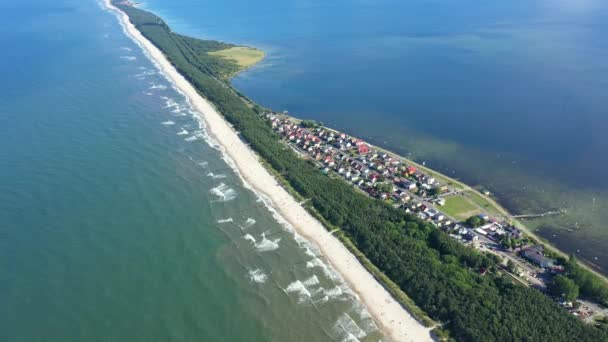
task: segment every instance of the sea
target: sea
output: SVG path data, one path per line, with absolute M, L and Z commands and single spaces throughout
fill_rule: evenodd
M 564 208 L 567 214 L 524 221 L 544 238 L 566 252 L 575 254 L 599 270 L 608 272 L 608 103 L 608 2 L 601 0 L 523 0 L 501 1 L 463 0 L 286 0 L 223 0 L 148 0 L 141 6 L 163 17 L 175 31 L 192 36 L 254 46 L 267 51 L 267 58 L 263 63 L 235 78 L 232 83 L 242 92 L 262 105 L 306 119 L 313 119 L 414 159 L 482 190 L 489 190 L 498 201 L 515 214 L 537 214 Z
M 269 200 L 254 193 L 243 181 L 189 104 L 133 41 L 126 36 L 116 17 L 94 0 L 26 0 L 0 2 L 0 76 L 0 275 L 0 341 L 20 342 L 169 341 L 377 341 L 386 340 L 356 295 L 332 269 L 318 250 L 297 234 L 277 213 L 269 209 Z

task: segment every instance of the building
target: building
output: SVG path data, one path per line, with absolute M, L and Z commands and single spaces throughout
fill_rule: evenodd
M 536 245 L 522 250 L 520 253 L 522 256 L 531 262 L 543 268 L 550 268 L 554 266 L 556 260 L 546 257 L 544 254 L 544 250 L 542 245 Z

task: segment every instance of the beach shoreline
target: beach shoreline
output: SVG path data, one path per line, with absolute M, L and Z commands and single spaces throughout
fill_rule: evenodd
M 305 239 L 317 246 L 323 256 L 358 296 L 385 335 L 395 341 L 432 341 L 431 329 L 423 326 L 373 277 L 350 251 L 286 191 L 261 163 L 256 153 L 241 140 L 238 134 L 210 102 L 203 98 L 192 85 L 180 74 L 159 49 L 143 36 L 131 22 L 126 14 L 111 4 L 110 0 L 103 0 L 104 5 L 116 14 L 126 34 L 144 50 L 149 58 L 153 60 L 164 74 L 188 99 L 206 124 L 207 131 L 222 147 L 225 154 L 234 164 L 243 182 L 255 192 L 271 200 L 268 204 Z

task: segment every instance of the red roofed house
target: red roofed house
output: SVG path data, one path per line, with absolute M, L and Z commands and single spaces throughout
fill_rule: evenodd
M 366 144 L 362 143 L 357 145 L 358 153 L 361 154 L 365 154 L 369 152 L 369 148 Z

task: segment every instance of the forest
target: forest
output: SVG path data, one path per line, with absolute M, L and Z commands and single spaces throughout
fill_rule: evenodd
M 315 210 L 334 226 L 339 227 L 368 258 L 406 293 L 432 318 L 442 323 L 452 339 L 460 341 L 608 341 L 607 333 L 575 318 L 539 291 L 522 286 L 517 286 L 495 269 L 493 258 L 461 245 L 433 226 L 380 201 L 369 198 L 341 180 L 325 176 L 311 163 L 300 158 L 280 140 L 260 114 L 262 109 L 245 101 L 231 86 L 224 76 L 233 71 L 233 65 L 205 53 L 224 48 L 231 45 L 217 42 L 200 40 L 175 34 L 161 19 L 150 13 L 130 6 L 121 5 L 114 1 L 115 5 L 128 14 L 131 20 L 144 36 L 159 48 L 184 77 L 190 81 L 204 97 L 211 101 L 240 134 L 247 143 L 302 196 L 309 199 Z M 481 275 L 479 269 L 489 269 L 488 273 Z

